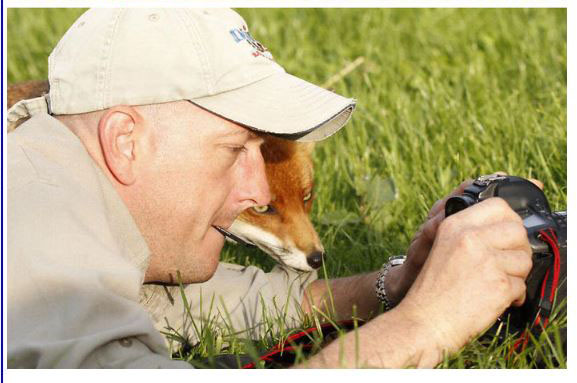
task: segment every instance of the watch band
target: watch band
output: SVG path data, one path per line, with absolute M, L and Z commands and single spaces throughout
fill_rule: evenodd
M 385 285 L 385 279 L 387 275 L 391 268 L 402 265 L 406 261 L 406 256 L 391 256 L 388 260 L 382 267 L 381 271 L 379 271 L 375 284 L 376 295 L 378 299 L 384 306 L 384 310 L 388 311 L 393 308 L 393 306 L 387 296 Z

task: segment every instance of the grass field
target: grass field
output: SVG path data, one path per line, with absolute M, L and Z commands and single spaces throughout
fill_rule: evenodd
M 315 83 L 323 84 L 354 60 L 362 57 L 363 63 L 350 73 L 330 85 L 337 93 L 358 99 L 357 111 L 348 126 L 332 138 L 318 145 L 315 152 L 316 196 L 313 218 L 329 256 L 326 273 L 329 277 L 344 276 L 376 269 L 391 255 L 403 253 L 431 205 L 465 179 L 500 170 L 516 175 L 541 179 L 553 210 L 565 210 L 567 201 L 566 86 L 567 79 L 566 11 L 562 9 L 395 9 L 240 9 L 255 37 L 265 44 L 287 71 Z M 33 79 L 44 79 L 47 75 L 46 58 L 62 34 L 81 10 L 10 9 L 8 13 L 8 79 L 10 83 Z M 559 330 L 566 327 L 566 315 L 559 315 L 549 327 L 541 346 L 533 344 L 515 361 L 505 360 L 506 347 L 473 342 L 459 354 L 447 359 L 440 367 L 496 368 L 501 367 L 534 367 L 535 356 L 540 355 L 545 367 L 565 367 L 565 356 L 555 339 Z M 227 247 L 223 255 L 224 260 L 270 268 L 273 262 L 256 251 Z

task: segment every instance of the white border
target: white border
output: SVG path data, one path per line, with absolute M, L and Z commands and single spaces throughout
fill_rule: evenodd
M 577 214 L 577 210 L 573 208 L 576 202 L 575 195 L 575 167 L 577 164 L 577 152 L 568 149 L 575 145 L 575 130 L 577 126 L 575 118 L 575 113 L 577 106 L 575 99 L 575 92 L 577 88 L 577 82 L 575 74 L 576 65 L 575 54 L 577 30 L 577 8 L 574 3 L 567 11 L 567 169 L 567 206 L 568 214 Z M 568 303 L 568 328 L 571 327 L 571 333 L 575 334 L 575 328 L 577 312 L 574 301 L 577 290 L 575 287 L 577 284 L 573 281 L 568 284 L 568 297 L 571 297 L 571 303 Z M 575 354 L 575 335 L 567 337 L 567 365 L 575 367 L 577 362 Z M 568 248 L 572 250 L 574 255 L 577 244 L 575 240 L 577 232 L 575 222 L 575 220 L 570 220 L 568 227 Z M 571 250 L 568 253 L 568 273 L 573 276 L 577 275 L 576 270 L 577 261 L 570 256 Z
M 6 325 L 6 284 L 4 280 L 4 361 L 2 376 L 17 381 L 29 381 L 40 378 L 43 382 L 77 382 L 79 377 L 85 382 L 100 382 L 104 379 L 135 378 L 140 382 L 158 382 L 175 379 L 230 379 L 254 382 L 274 379 L 275 382 L 292 382 L 296 379 L 304 377 L 310 380 L 353 381 L 379 379 L 390 379 L 394 381 L 405 378 L 440 378 L 444 380 L 462 382 L 465 378 L 469 382 L 480 382 L 487 383 L 488 379 L 499 378 L 505 380 L 543 381 L 544 379 L 569 380 L 570 370 L 431 370 L 427 371 L 401 370 L 390 371 L 370 370 L 356 370 L 270 371 L 199 370 L 191 371 L 128 371 L 108 370 L 87 372 L 75 370 L 59 370 L 27 371 L 5 370 L 7 338 Z M 351 7 L 360 8 L 377 7 L 406 8 L 453 7 L 470 8 L 474 7 L 491 8 L 553 8 L 557 7 L 568 8 L 567 25 L 567 63 L 568 73 L 567 106 L 567 120 L 568 148 L 574 141 L 573 129 L 577 128 L 575 124 L 574 112 L 577 106 L 572 96 L 576 87 L 576 80 L 570 69 L 575 67 L 574 52 L 574 45 L 576 33 L 577 9 L 571 1 L 540 1 L 532 0 L 498 1 L 494 0 L 480 1 L 437 0 L 377 1 L 308 1 L 304 0 L 275 2 L 257 0 L 249 1 L 239 1 L 149 0 L 131 1 L 119 0 L 115 1 L 55 0 L 10 0 L 3 3 L 4 11 L 3 27 L 4 31 L 3 51 L 5 69 L 7 50 L 6 7 L 13 7 L 136 7 L 231 7 L 244 8 L 281 7 L 285 8 L 302 7 Z M 576 164 L 575 153 L 568 149 L 568 191 L 575 190 L 572 164 Z M 567 363 L 569 367 L 575 366 L 573 335 L 568 340 L 568 348 Z M 573 334 L 576 312 L 575 305 L 569 304 L 569 315 L 571 334 Z M 569 249 L 575 249 L 575 225 L 569 225 Z M 568 192 L 568 209 L 572 218 L 574 213 L 572 207 L 575 200 L 572 194 Z M 4 194 L 4 229 L 6 232 L 6 198 Z M 576 290 L 571 287 L 577 284 L 571 283 L 569 295 L 573 297 Z M 569 267 L 574 269 L 575 262 L 569 257 Z M 5 86 L 7 83 L 6 70 L 2 74 Z M 4 185 L 6 185 L 6 168 L 4 168 Z M 2 237 L 6 240 L 5 232 Z
M 476 8 L 480 7 L 485 8 L 543 8 L 568 7 L 570 0 L 552 0 L 548 1 L 540 0 L 487 0 L 483 1 L 475 0 L 468 1 L 464 0 L 408 0 L 404 1 L 394 0 L 364 0 L 354 1 L 332 0 L 288 0 L 284 1 L 258 0 L 216 0 L 212 1 L 202 0 L 140 0 L 136 1 L 124 0 L 37 0 L 7 0 L 5 4 L 9 7 L 78 7 L 192 7 L 223 8 L 221 7 L 244 8 L 308 8 L 312 7 L 375 8 L 387 7 L 416 8 L 443 7 Z

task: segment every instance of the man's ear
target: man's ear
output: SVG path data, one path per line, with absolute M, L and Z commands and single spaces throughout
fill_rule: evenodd
M 141 130 L 147 129 L 144 125 L 142 116 L 137 112 L 135 108 L 128 106 L 117 106 L 109 109 L 101 118 L 98 125 L 98 131 L 99 139 L 106 165 L 110 172 L 120 184 L 129 185 L 133 184 L 136 178 L 136 162 L 139 158 L 138 148 L 141 146 L 139 140 L 144 139 Z

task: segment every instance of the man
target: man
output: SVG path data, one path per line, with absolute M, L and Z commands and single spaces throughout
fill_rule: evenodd
M 290 139 L 319 140 L 331 135 L 347 122 L 356 103 L 286 74 L 263 45 L 252 38 L 243 20 L 230 10 L 191 10 L 105 9 L 88 11 L 75 22 L 51 54 L 49 61 L 50 97 L 25 101 L 12 108 L 8 121 L 30 118 L 8 137 L 8 363 L 9 367 L 191 367 L 185 362 L 169 360 L 162 336 L 154 329 L 165 317 L 181 326 L 179 296 L 157 284 L 186 284 L 186 299 L 200 308 L 205 297 L 216 299 L 221 317 L 230 314 L 234 325 L 249 329 L 262 323 L 263 308 L 278 307 L 293 320 L 298 311 L 326 310 L 330 288 L 337 316 L 345 319 L 354 311 L 366 319 L 376 314 L 379 304 L 374 288 L 377 272 L 324 282 L 311 275 L 297 275 L 277 267 L 270 273 L 218 263 L 224 239 L 221 234 L 244 208 L 268 204 L 270 197 L 260 150 L 263 134 L 272 134 Z M 314 356 L 304 367 L 434 367 L 446 352 L 453 352 L 493 322 L 510 304 L 524 301 L 525 279 L 531 267 L 531 252 L 521 220 L 502 199 L 490 199 L 444 220 L 444 199 L 437 202 L 408 250 L 407 262 L 384 273 L 384 300 L 393 308 Z M 463 191 L 466 181 L 453 194 Z

